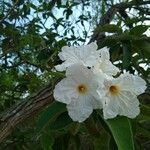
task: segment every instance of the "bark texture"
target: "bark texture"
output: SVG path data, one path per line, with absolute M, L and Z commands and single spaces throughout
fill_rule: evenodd
M 51 86 L 47 86 L 38 92 L 34 95 L 24 100 L 23 100 L 7 111 L 1 114 L 0 117 L 0 142 L 2 142 L 7 136 L 11 134 L 11 132 L 15 129 L 17 125 L 21 123 L 26 119 L 32 117 L 36 114 L 46 106 L 51 103 L 53 102 L 53 91 Z

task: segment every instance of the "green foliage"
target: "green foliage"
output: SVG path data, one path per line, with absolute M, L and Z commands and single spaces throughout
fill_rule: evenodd
M 50 129 L 55 130 L 59 130 L 64 128 L 71 124 L 73 122 L 71 118 L 69 116 L 67 112 L 63 112 L 65 113 L 60 114 L 53 123 L 50 124 Z
M 149 27 L 150 26 L 143 25 L 139 25 L 137 26 L 136 26 L 130 30 L 130 34 L 140 36 L 141 35 L 145 32 L 146 32 Z
M 47 133 L 43 133 L 41 137 L 41 142 L 43 150 L 52 150 L 52 146 L 54 141 L 53 137 Z
M 121 33 L 122 31 L 123 30 L 116 25 L 114 24 L 107 24 L 102 26 L 101 26 L 97 28 L 97 32 L 102 32 L 115 33 Z
M 63 104 L 59 103 L 54 103 L 46 109 L 41 115 L 38 121 L 36 131 L 34 132 L 39 133 L 46 127 L 46 126 L 50 121 L 61 113 L 65 111 L 65 106 Z
M 132 150 L 136 149 L 134 147 L 133 136 L 132 129 L 129 119 L 128 119 L 124 117 L 117 117 L 117 118 L 106 121 L 106 122 L 108 125 L 110 129 L 115 140 L 119 150 Z
M 131 62 L 132 55 L 131 50 L 131 45 L 129 41 L 125 41 L 123 44 L 123 68 L 126 69 L 130 66 Z

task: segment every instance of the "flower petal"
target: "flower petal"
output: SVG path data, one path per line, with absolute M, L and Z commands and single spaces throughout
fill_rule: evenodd
M 75 64 L 67 69 L 66 71 L 66 75 L 67 77 L 71 77 L 72 79 L 79 83 L 84 83 L 82 82 L 87 83 L 91 82 L 92 78 L 93 80 L 93 76 L 94 76 L 92 71 L 86 67 L 81 64 L 77 63 L 78 64 Z
M 144 81 L 141 77 L 135 76 L 133 76 L 134 84 L 135 91 L 137 95 L 144 93 L 144 92 L 146 89 L 146 84 L 145 79 Z
M 103 72 L 110 76 L 115 75 L 119 72 L 119 69 L 115 66 L 108 60 L 109 61 L 104 60 L 106 61 L 102 61 L 100 64 L 100 67 Z
M 126 73 L 124 74 L 117 78 L 113 78 L 106 79 L 105 83 L 104 81 L 105 88 L 102 88 L 102 90 L 97 90 L 105 92 L 105 95 L 103 99 L 102 97 L 103 103 L 103 111 L 104 117 L 105 119 L 112 118 L 116 117 L 117 115 L 126 116 L 130 118 L 135 118 L 140 112 L 139 106 L 139 102 L 137 98 L 137 93 L 143 92 L 141 88 L 139 88 L 139 83 L 143 85 L 144 89 L 145 87 L 143 80 L 143 78 L 141 81 L 141 78 L 136 76 L 131 75 L 128 73 Z M 110 90 L 111 85 L 112 86 L 117 86 L 118 88 L 118 93 L 112 94 Z M 139 81 L 136 80 L 140 79 L 139 80 Z M 137 85 L 138 87 L 136 87 Z
M 117 101 L 116 97 L 111 97 L 113 98 L 108 99 L 110 98 L 103 98 L 105 99 L 104 102 L 106 103 L 103 103 L 103 111 L 104 119 L 110 119 L 116 117 L 118 114 L 120 105 L 119 104 L 118 99 Z
M 98 61 L 99 57 L 99 54 L 97 50 L 97 46 L 96 42 L 94 42 L 88 45 L 85 45 L 77 47 L 72 47 L 74 46 L 68 47 L 66 46 L 62 48 L 62 52 L 61 52 L 58 54 L 61 60 L 64 61 L 62 64 L 55 66 L 56 70 L 61 71 L 66 70 L 66 68 L 69 68 L 67 67 L 74 65 L 72 64 L 80 63 L 84 65 L 85 66 L 91 67 L 95 65 Z
M 93 110 L 92 105 L 91 106 L 89 99 L 91 98 L 87 96 L 83 96 L 83 97 L 78 98 L 80 99 L 75 99 L 68 105 L 67 106 L 69 116 L 71 117 L 73 121 L 83 122 L 85 120 L 89 117 Z
M 146 88 L 146 82 L 140 77 L 130 74 L 128 72 L 126 73 L 121 75 L 117 80 L 119 81 L 116 81 L 120 83 L 119 84 L 122 88 L 122 89 L 127 91 L 131 91 L 137 95 L 138 95 L 144 92 Z
M 99 50 L 98 51 L 101 57 L 101 60 L 109 60 L 110 58 L 109 49 L 106 47 L 103 48 Z
M 103 73 L 102 73 L 98 75 L 93 74 L 92 70 L 85 67 L 80 64 L 76 64 L 71 67 L 69 67 L 66 71 L 66 76 L 69 77 L 69 76 L 75 81 L 80 84 L 81 83 L 83 83 L 89 86 L 88 87 L 89 92 L 88 94 L 93 96 L 92 98 L 91 96 L 92 102 L 92 106 L 93 104 L 94 109 L 100 108 L 101 110 L 102 106 L 102 103 L 100 99 L 101 98 L 104 96 L 104 92 L 102 92 L 98 93 L 97 91 L 98 87 L 100 91 L 104 86 L 104 77 Z
M 56 65 L 55 68 L 57 71 L 64 71 L 66 67 L 66 65 L 64 63 L 60 65 Z
M 71 102 L 72 98 L 77 98 L 78 96 L 78 94 L 76 90 L 76 83 L 70 78 L 65 78 L 61 80 L 55 87 L 54 92 L 54 96 L 55 100 L 60 101 L 58 102 L 62 102 L 68 104 Z
M 96 72 L 102 72 L 109 76 L 116 75 L 117 73 L 118 71 L 119 73 L 119 69 L 111 63 L 110 59 L 109 50 L 107 47 L 105 47 L 101 49 L 97 52 L 99 52 L 101 57 L 100 57 L 99 61 L 94 67 L 93 71 Z
M 137 95 L 135 95 L 129 91 L 122 91 L 120 95 L 118 101 L 119 99 L 120 105 L 120 110 L 119 114 L 125 116 L 126 116 L 130 118 L 135 118 L 140 112 L 139 106 L 139 102 L 136 96 Z

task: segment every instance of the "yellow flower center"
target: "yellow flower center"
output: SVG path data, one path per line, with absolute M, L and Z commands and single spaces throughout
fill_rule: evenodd
M 86 85 L 84 84 L 80 84 L 77 88 L 78 92 L 82 94 L 86 93 L 88 89 Z
M 120 90 L 119 86 L 115 85 L 113 85 L 109 87 L 109 90 L 112 95 L 117 95 L 120 91 Z

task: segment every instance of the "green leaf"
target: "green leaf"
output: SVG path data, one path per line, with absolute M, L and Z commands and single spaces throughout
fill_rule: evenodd
M 52 119 L 57 116 L 61 113 L 65 111 L 65 105 L 61 103 L 55 102 L 45 110 L 41 115 L 37 123 L 37 126 L 35 131 L 37 132 L 35 133 L 40 133 Z
M 48 72 L 49 75 L 56 77 L 62 77 L 60 78 L 65 77 L 65 74 L 62 72 Z
M 150 26 L 143 25 L 139 25 L 137 26 L 136 26 L 132 29 L 130 30 L 130 34 L 138 36 L 138 35 L 142 35 L 145 31 L 146 32 L 149 27 Z
M 54 138 L 50 135 L 47 133 L 46 133 L 42 134 L 42 136 L 40 138 L 41 143 L 43 150 L 52 150 L 53 142 L 54 144 Z
M 114 33 L 118 32 L 116 33 L 122 33 L 122 29 L 117 26 L 118 25 L 112 24 L 107 24 L 102 26 L 101 26 L 96 29 L 96 32 L 103 32 Z
M 141 114 L 145 116 L 148 116 L 149 118 L 150 114 L 150 105 L 141 105 Z
M 105 9 L 106 9 L 105 6 L 105 0 L 102 0 L 101 5 L 101 12 L 102 16 L 104 16 L 106 12 Z
M 140 57 L 147 58 L 148 58 L 149 61 L 150 57 L 150 49 L 149 51 L 150 47 L 150 42 L 146 41 L 135 41 L 134 40 L 133 45 L 135 49 L 138 53 L 140 56 Z
M 126 69 L 130 66 L 131 58 L 132 56 L 131 51 L 131 47 L 130 42 L 127 41 L 123 43 L 123 68 Z
M 106 120 L 106 123 L 111 131 L 113 136 L 115 140 L 119 150 L 134 150 L 134 146 L 133 135 L 131 125 L 129 119 L 125 117 L 115 117 L 117 118 L 113 119 Z
M 109 143 L 109 150 L 117 150 L 117 146 L 115 141 L 113 137 L 111 137 Z
M 143 17 L 138 18 L 140 17 L 132 17 L 134 18 L 127 17 L 125 21 L 126 26 L 127 25 L 131 24 L 135 24 L 140 21 L 143 20 Z
M 56 130 L 64 128 L 72 123 L 73 123 L 72 119 L 69 117 L 68 112 L 63 112 L 65 113 L 60 114 L 57 118 L 52 124 L 51 122 L 50 129 Z

